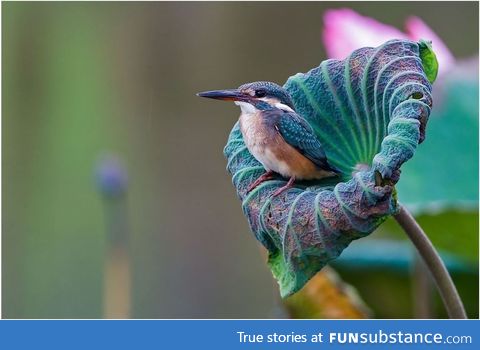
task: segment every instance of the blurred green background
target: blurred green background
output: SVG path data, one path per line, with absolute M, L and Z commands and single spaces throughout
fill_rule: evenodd
M 327 8 L 348 7 L 401 29 L 406 16 L 417 15 L 432 27 L 457 57 L 467 57 L 478 53 L 478 4 L 441 2 L 369 3 L 149 3 L 3 2 L 2 7 L 3 150 L 2 299 L 3 318 L 103 318 L 103 286 L 105 253 L 107 249 L 107 206 L 95 184 L 95 168 L 99 158 L 106 153 L 119 156 L 129 174 L 125 201 L 130 237 L 132 283 L 130 316 L 136 318 L 271 318 L 278 298 L 277 288 L 249 230 L 225 167 L 222 149 L 239 112 L 231 104 L 211 102 L 195 97 L 197 91 L 235 87 L 248 81 L 269 80 L 282 83 L 292 74 L 317 66 L 326 56 L 321 40 L 322 14 Z M 478 215 L 468 222 L 473 233 L 477 231 Z

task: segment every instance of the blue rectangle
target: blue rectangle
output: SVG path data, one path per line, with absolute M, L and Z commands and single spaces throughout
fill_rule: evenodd
M 365 320 L 359 321 L 347 320 L 343 321 L 317 320 L 151 320 L 83 321 L 79 320 L 65 321 L 32 321 L 1 320 L 0 325 L 0 336 L 2 348 L 11 349 L 204 349 L 438 349 L 480 349 L 476 337 L 479 330 L 479 320 L 464 320 L 460 321 L 446 320 Z

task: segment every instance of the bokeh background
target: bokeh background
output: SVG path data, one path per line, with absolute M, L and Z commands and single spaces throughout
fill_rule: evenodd
M 225 166 L 222 149 L 239 112 L 233 105 L 196 98 L 197 91 L 235 87 L 248 81 L 267 80 L 283 83 L 292 74 L 309 70 L 327 58 L 321 39 L 322 15 L 327 8 L 347 7 L 401 29 L 407 16 L 418 15 L 435 30 L 458 59 L 478 54 L 478 4 L 472 2 L 338 3 L 176 3 L 2 2 L 2 97 L 3 179 L 2 246 L 3 318 L 105 318 L 106 262 L 117 239 L 128 256 L 116 255 L 120 274 L 130 271 L 128 316 L 135 318 L 265 318 L 278 316 L 278 291 L 244 217 Z M 471 315 L 478 317 L 478 217 L 476 205 L 461 208 L 436 227 L 449 240 L 438 239 L 440 246 L 454 255 L 459 274 L 455 276 Z M 337 266 L 343 279 L 359 288 L 359 294 L 380 317 L 411 317 L 409 266 L 397 266 L 390 272 L 380 258 L 369 279 L 347 265 L 359 257 L 346 255 L 344 265 Z M 462 182 L 463 175 L 447 168 L 452 154 L 443 159 L 448 182 Z M 478 202 L 478 183 L 464 189 L 471 201 Z M 478 155 L 464 159 L 475 169 L 469 176 L 478 179 Z M 477 130 L 468 125 L 467 140 L 477 148 Z M 470 234 L 467 240 L 456 231 L 460 226 Z M 375 300 L 385 303 L 380 307 L 373 305 Z M 404 294 L 391 294 L 403 288 Z M 474 112 L 479 107 L 473 100 Z

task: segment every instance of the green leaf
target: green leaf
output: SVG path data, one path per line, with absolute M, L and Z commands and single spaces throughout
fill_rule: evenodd
M 363 48 L 355 51 L 345 60 L 327 60 L 305 74 L 299 73 L 289 79 L 284 87 L 291 95 L 296 111 L 310 123 L 323 146 L 330 163 L 342 171 L 342 178 L 336 181 L 332 179 L 301 183 L 273 198 L 272 193 L 285 183 L 285 179 L 277 179 L 266 182 L 247 193 L 248 186 L 266 170 L 247 150 L 237 123 L 231 132 L 225 151 L 228 162 L 227 168 L 233 176 L 233 182 L 254 235 L 269 250 L 269 264 L 275 277 L 279 281 L 281 295 L 285 297 L 297 291 L 328 262 L 337 257 L 354 240 L 368 235 L 390 215 L 397 211 L 394 185 L 399 179 L 399 167 L 413 156 L 418 143 L 424 140 L 426 123 L 430 114 L 431 98 L 431 85 L 424 73 L 418 43 L 405 40 L 391 40 L 376 48 Z
M 419 44 L 420 56 L 425 73 L 430 82 L 432 83 L 435 81 L 438 74 L 438 61 L 434 52 L 433 53 L 432 45 L 431 41 L 421 40 L 420 39 Z
M 425 231 L 431 240 L 435 247 L 457 255 L 472 262 L 478 261 L 478 246 L 479 242 L 478 235 L 478 214 L 474 212 L 449 210 L 436 214 L 417 214 L 415 218 L 418 223 Z M 406 239 L 403 231 L 393 219 L 385 222 L 378 230 L 379 237 L 392 237 L 398 239 Z
M 413 265 L 416 259 L 415 249 L 412 242 L 393 239 L 381 239 L 376 232 L 367 239 L 355 242 L 343 253 L 341 257 L 333 262 L 333 266 L 348 267 L 354 270 L 364 270 L 382 268 L 392 271 L 400 272 L 406 275 L 410 273 Z M 443 249 L 439 249 L 442 260 L 447 268 L 451 273 L 470 273 L 475 275 L 478 270 L 477 264 L 473 263 L 447 252 Z M 390 219 L 382 227 L 388 225 Z
M 418 150 L 414 158 L 402 168 L 402 179 L 397 186 L 400 201 L 412 211 L 435 245 L 450 252 L 471 260 L 478 260 L 478 185 L 479 171 L 478 134 L 479 122 L 478 105 L 479 101 L 478 68 L 478 57 L 473 59 L 457 63 L 453 69 L 439 79 L 435 86 L 435 104 L 428 125 L 428 138 Z M 397 236 L 402 236 L 396 225 L 381 227 L 381 231 L 394 231 Z
M 404 176 L 398 186 L 400 200 L 416 213 L 430 212 L 459 207 L 476 211 L 478 207 L 478 134 L 479 122 L 478 105 L 479 101 L 478 70 L 478 64 L 472 66 L 470 62 L 464 62 L 457 65 L 446 77 L 439 80 L 435 87 L 436 102 L 429 121 L 428 130 L 428 138 L 416 154 L 415 158 L 403 167 Z
M 376 318 L 413 318 L 412 279 L 411 274 L 415 259 L 415 250 L 411 242 L 393 240 L 377 239 L 380 235 L 376 232 L 364 240 L 354 242 L 339 259 L 335 260 L 332 265 L 346 283 L 354 285 L 363 299 L 373 310 Z M 439 249 L 440 254 L 452 277 L 465 306 L 469 318 L 478 318 L 478 264 L 469 262 L 454 255 L 446 253 L 443 249 Z M 438 294 L 434 292 L 434 312 L 433 317 L 447 318 L 448 316 Z

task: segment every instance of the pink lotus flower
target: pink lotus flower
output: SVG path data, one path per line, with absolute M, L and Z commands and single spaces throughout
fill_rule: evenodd
M 455 60 L 451 52 L 443 42 L 420 18 L 412 16 L 407 19 L 405 23 L 406 33 L 368 17 L 363 16 L 350 9 L 345 8 L 343 9 L 337 9 L 327 10 L 324 15 L 324 21 L 323 40 L 327 51 L 327 55 L 331 58 L 343 59 L 349 55 L 352 51 L 361 47 L 375 47 L 390 39 L 404 39 L 417 40 L 422 39 L 431 40 L 433 48 L 437 56 L 439 63 L 439 74 L 445 73 L 454 64 Z

